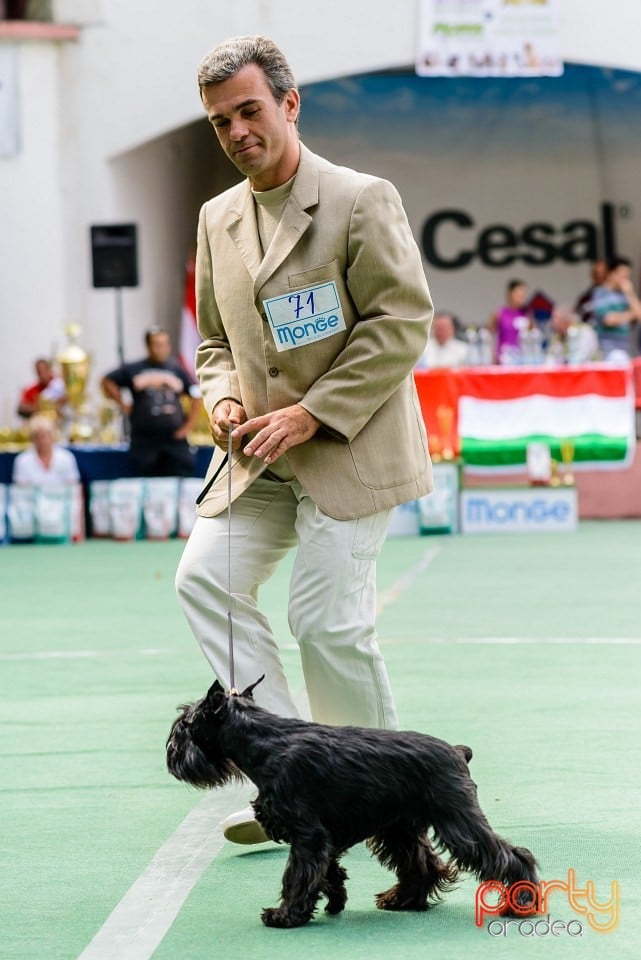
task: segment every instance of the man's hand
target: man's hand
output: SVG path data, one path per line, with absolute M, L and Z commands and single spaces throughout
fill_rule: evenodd
M 232 436 L 235 442 L 251 432 L 256 434 L 244 448 L 244 453 L 260 458 L 267 464 L 271 464 L 290 448 L 304 442 L 314 436 L 321 423 L 300 404 L 299 403 L 244 422 L 233 430 Z
M 602 320 L 603 326 L 611 328 L 627 324 L 634 320 L 634 313 L 631 309 L 626 311 L 616 312 L 610 312 L 605 315 Z
M 629 294 L 634 292 L 633 284 L 630 278 L 622 278 L 618 284 L 619 291 L 623 293 L 627 296 L 629 296 Z
M 627 297 L 630 308 L 629 315 L 629 322 L 641 320 L 641 302 L 635 291 L 632 281 L 628 278 L 626 278 L 621 281 L 619 286 L 621 291 Z
M 225 399 L 216 404 L 210 418 L 210 430 L 215 444 L 227 452 L 228 446 L 229 432 L 239 425 L 244 424 L 247 419 L 244 407 L 233 400 Z M 242 445 L 241 437 L 236 438 L 236 434 L 232 434 L 232 450 L 237 451 Z

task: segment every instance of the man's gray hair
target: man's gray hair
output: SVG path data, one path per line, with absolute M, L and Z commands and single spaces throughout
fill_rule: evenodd
M 276 45 L 268 38 L 258 35 L 250 35 L 231 38 L 219 44 L 206 54 L 198 68 L 198 85 L 202 97 L 203 88 L 228 80 L 244 67 L 254 63 L 262 69 L 276 102 L 280 105 L 289 89 L 296 88 L 296 83 L 291 69 L 285 57 Z

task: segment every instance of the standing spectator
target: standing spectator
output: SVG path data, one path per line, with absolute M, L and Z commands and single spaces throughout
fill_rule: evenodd
M 34 415 L 29 421 L 29 434 L 32 446 L 18 455 L 14 460 L 12 482 L 18 485 L 44 487 L 71 485 L 80 482 L 80 476 L 76 460 L 72 452 L 60 446 L 55 442 L 56 428 L 52 419 L 44 415 Z
M 145 333 L 147 355 L 144 359 L 125 364 L 107 374 L 102 381 L 102 387 L 106 396 L 113 400 L 130 419 L 130 455 L 137 476 L 193 476 L 195 458 L 188 444 L 187 437 L 198 415 L 199 401 L 191 393 L 194 383 L 179 362 L 171 357 L 171 342 L 168 332 L 156 326 Z M 123 387 L 131 393 L 132 403 L 127 403 L 122 394 Z M 181 398 L 186 398 L 187 414 L 183 408 Z
M 35 362 L 36 381 L 22 391 L 17 409 L 18 415 L 25 419 L 42 410 L 48 408 L 59 411 L 66 401 L 66 389 L 63 379 L 56 375 L 51 360 L 40 357 Z
M 427 345 L 417 365 L 418 369 L 447 368 L 453 368 L 465 366 L 468 361 L 468 345 L 455 337 L 455 322 L 451 314 L 443 312 L 435 315 Z
M 616 357 L 630 357 L 633 353 L 632 332 L 633 326 L 641 320 L 641 302 L 634 290 L 631 279 L 631 261 L 621 256 L 609 262 L 606 280 L 594 290 L 590 308 L 594 316 L 601 355 L 604 360 Z
M 600 259 L 591 263 L 590 267 L 591 285 L 578 297 L 573 310 L 578 314 L 581 321 L 589 323 L 594 323 L 594 318 L 591 309 L 591 303 L 593 295 L 597 287 L 604 283 L 607 275 L 607 261 Z
M 487 329 L 495 335 L 495 357 L 498 363 L 504 364 L 516 362 L 520 343 L 521 332 L 532 324 L 527 312 L 528 287 L 524 281 L 517 279 L 512 279 L 508 284 L 506 292 L 506 303 L 493 314 L 488 322 Z
M 424 350 L 433 311 L 419 251 L 396 188 L 383 179 L 337 166 L 307 149 L 297 136 L 300 95 L 289 65 L 275 44 L 263 37 L 239 37 L 220 44 L 201 62 L 198 77 L 202 101 L 221 146 L 246 179 L 205 204 L 200 214 L 196 274 L 199 331 L 204 340 L 197 350 L 197 370 L 216 445 L 198 516 L 178 569 L 176 583 L 183 610 L 217 677 L 229 685 L 227 470 L 215 478 L 231 439 L 232 606 L 236 624 L 236 683 L 241 688 L 266 673 L 255 699 L 274 713 L 297 716 L 272 628 L 257 605 L 258 591 L 290 549 L 297 550 L 289 586 L 289 623 L 299 648 L 313 718 L 321 722 L 395 728 L 398 724 L 391 688 L 376 634 L 376 563 L 394 506 L 428 493 L 432 485 L 426 438 L 412 370 Z M 250 808 L 227 819 L 224 835 L 241 843 L 266 839 Z

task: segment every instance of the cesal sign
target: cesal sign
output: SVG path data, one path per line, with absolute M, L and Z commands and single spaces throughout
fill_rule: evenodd
M 559 225 L 546 221 L 533 221 L 518 228 L 502 223 L 495 223 L 479 228 L 471 214 L 458 208 L 442 209 L 431 214 L 424 223 L 421 236 L 423 252 L 428 263 L 441 270 L 461 270 L 477 261 L 489 268 L 500 268 L 520 263 L 530 266 L 546 266 L 556 262 L 571 264 L 593 261 L 600 258 L 609 260 L 618 255 L 615 230 L 617 208 L 612 203 L 601 203 L 600 208 L 600 223 L 585 219 L 573 219 Z M 621 213 L 629 208 L 620 207 Z

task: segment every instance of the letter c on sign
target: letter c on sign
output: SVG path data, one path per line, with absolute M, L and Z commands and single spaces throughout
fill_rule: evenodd
M 444 209 L 430 216 L 425 222 L 422 233 L 422 246 L 427 261 L 435 267 L 445 270 L 455 270 L 468 265 L 474 257 L 474 250 L 462 250 L 456 255 L 448 259 L 441 255 L 437 250 L 436 235 L 439 228 L 445 223 L 450 223 L 463 228 L 469 228 L 474 227 L 474 221 L 468 214 L 461 210 L 455 209 Z

